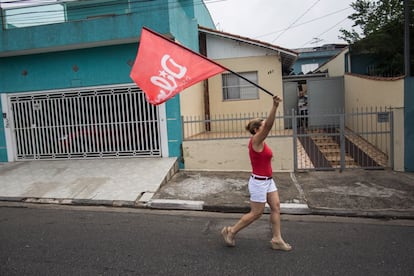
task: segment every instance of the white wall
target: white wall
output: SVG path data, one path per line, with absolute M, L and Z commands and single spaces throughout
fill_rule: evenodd
M 245 57 L 264 56 L 271 55 L 275 55 L 276 51 L 257 46 L 226 38 L 216 36 L 212 35 L 208 35 L 207 52 L 209 58 L 214 60 L 223 59 Z

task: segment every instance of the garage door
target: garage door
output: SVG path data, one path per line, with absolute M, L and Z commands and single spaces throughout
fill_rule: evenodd
M 12 136 L 16 160 L 57 159 L 64 159 L 75 158 L 80 159 L 113 157 L 138 157 L 161 156 L 159 116 L 158 107 L 148 104 L 142 91 L 132 86 L 119 86 L 115 87 L 105 87 L 36 93 L 18 94 L 10 95 L 9 99 L 12 115 Z

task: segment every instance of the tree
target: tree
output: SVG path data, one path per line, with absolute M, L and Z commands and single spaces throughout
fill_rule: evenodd
M 339 37 L 352 44 L 374 33 L 381 31 L 391 25 L 398 24 L 396 25 L 403 24 L 404 20 L 403 15 L 403 2 L 400 0 L 383 0 L 379 1 L 357 0 L 349 5 L 356 11 L 348 17 L 348 18 L 354 21 L 353 27 L 359 27 L 363 33 L 358 33 L 354 28 L 350 31 L 343 29 L 339 30 L 343 35 Z
M 351 55 L 363 55 L 369 54 L 375 60 L 374 64 L 370 64 L 371 71 L 366 73 L 371 75 L 388 76 L 404 75 L 404 9 L 402 0 L 383 0 L 377 1 L 361 0 L 357 0 L 350 6 L 356 11 L 347 18 L 354 21 L 353 28 L 350 30 L 341 29 L 342 36 L 339 36 L 350 44 Z M 410 0 L 411 20 L 413 24 L 413 17 L 414 1 Z M 357 32 L 354 27 L 359 27 L 362 32 Z M 413 41 L 413 33 L 411 29 L 411 41 Z

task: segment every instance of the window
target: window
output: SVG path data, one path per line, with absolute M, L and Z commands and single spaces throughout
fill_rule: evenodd
M 258 99 L 258 88 L 252 84 L 241 78 L 236 75 L 229 73 L 225 74 L 222 74 L 223 94 L 223 100 L 237 100 L 254 99 Z M 249 72 L 239 73 L 240 75 L 253 82 L 257 84 L 258 76 L 256 71 L 254 72 Z
M 65 14 L 63 5 L 59 4 L 54 4 L 50 5 L 23 6 L 12 7 L 4 9 L 4 16 L 7 29 L 26 27 L 41 25 L 57 23 L 61 23 L 65 21 Z M 23 2 L 21 1 L 15 1 L 18 2 Z
M 301 65 L 301 69 L 303 74 L 306 74 L 313 71 L 319 67 L 319 64 L 315 63 L 310 63 L 312 64 L 305 64 Z

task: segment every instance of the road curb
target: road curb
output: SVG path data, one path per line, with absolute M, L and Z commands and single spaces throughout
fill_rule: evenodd
M 48 204 L 68 205 L 87 206 L 100 206 L 123 207 L 128 207 L 132 208 L 137 207 L 136 203 L 134 201 L 116 200 L 106 200 L 84 199 L 78 199 L 56 198 L 46 198 L 24 197 L 0 197 L 0 201 L 9 202 L 21 202 L 25 203 Z
M 248 204 L 235 206 L 236 205 L 213 205 L 207 204 L 203 201 L 184 200 L 168 199 L 152 199 L 147 202 L 147 207 L 157 209 L 167 209 L 190 210 L 197 210 L 210 211 L 231 213 L 244 213 L 249 212 L 250 208 Z M 308 208 L 307 204 L 291 203 L 281 203 L 281 214 L 310 214 L 311 210 Z M 266 206 L 264 213 L 270 213 L 270 209 L 269 206 Z
M 242 205 L 215 205 L 207 204 L 203 201 L 170 199 L 151 199 L 145 204 L 138 204 L 134 201 L 112 200 L 75 199 L 36 198 L 18 197 L 4 197 L 0 197 L 0 202 L 20 202 L 25 203 L 48 204 L 84 206 L 107 206 L 112 207 L 143 208 L 173 210 L 185 210 L 204 211 L 230 213 L 245 213 L 249 212 L 250 208 L 248 204 Z M 281 203 L 281 214 L 306 215 L 338 216 L 349 217 L 354 217 L 392 219 L 414 219 L 414 210 L 379 209 L 373 210 L 350 210 L 307 206 L 307 204 L 289 203 Z M 266 206 L 264 213 L 270 213 L 270 208 Z
M 397 219 L 414 219 L 414 210 L 402 210 L 388 209 L 366 210 L 348 210 L 344 209 L 324 208 L 319 207 L 317 208 L 311 208 L 311 213 L 315 215 L 338 216 L 353 217 L 374 218 Z
M 13 202 L 21 202 L 25 200 L 27 198 L 25 197 L 0 197 L 0 201 Z
M 307 204 L 297 203 L 281 203 L 280 205 L 281 211 L 279 211 L 283 214 L 296 214 L 300 215 L 311 214 L 312 212 L 310 208 L 309 208 Z M 268 211 L 270 212 L 270 207 Z
M 171 199 L 152 199 L 147 202 L 147 206 L 150 208 L 159 209 L 169 209 L 188 210 L 203 210 L 204 202 L 204 201 L 183 200 Z

